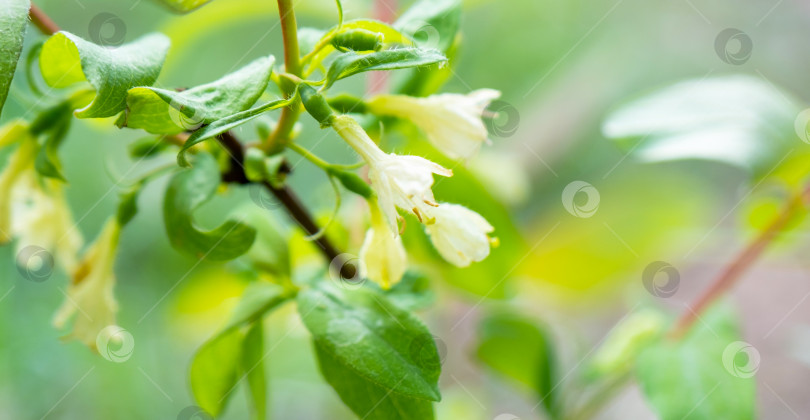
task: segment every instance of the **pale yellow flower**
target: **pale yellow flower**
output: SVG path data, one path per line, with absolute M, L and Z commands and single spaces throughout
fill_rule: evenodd
M 63 328 L 71 318 L 75 318 L 69 337 L 77 339 L 92 349 L 96 349 L 98 334 L 105 328 L 115 324 L 115 315 L 118 309 L 118 305 L 114 297 L 113 291 L 115 283 L 114 264 L 121 228 L 115 218 L 111 218 L 107 222 L 99 236 L 85 254 L 73 274 L 67 292 L 67 298 L 55 315 L 53 323 L 58 328 Z
M 413 212 L 421 221 L 427 208 L 435 204 L 432 190 L 433 174 L 451 177 L 453 172 L 422 157 L 387 154 L 380 149 L 353 118 L 346 116 L 336 116 L 331 124 L 336 131 L 369 165 L 369 176 L 373 190 L 377 195 L 380 208 L 392 230 L 396 231 L 397 207 Z
M 371 208 L 371 227 L 367 232 L 360 253 L 361 275 L 379 284 L 382 288 L 387 289 L 399 282 L 406 270 L 406 255 L 401 239 L 397 233 L 391 230 L 390 225 L 386 223 L 376 201 L 373 199 L 368 201 Z
M 488 131 L 482 120 L 482 115 L 491 102 L 500 97 L 500 92 L 492 89 L 480 89 L 465 95 L 457 94 L 440 94 L 422 98 L 403 95 L 380 95 L 369 100 L 367 104 L 370 111 L 375 114 L 393 116 L 411 121 L 424 132 L 430 142 L 446 156 L 456 159 L 468 159 L 475 155 L 483 144 L 488 141 Z
M 430 214 L 434 222 L 426 224 L 425 228 L 430 237 L 433 244 L 443 258 L 456 266 L 464 267 L 484 259 L 490 254 L 491 238 L 487 235 L 495 230 L 480 214 L 458 204 L 440 203 L 437 207 L 432 209 Z

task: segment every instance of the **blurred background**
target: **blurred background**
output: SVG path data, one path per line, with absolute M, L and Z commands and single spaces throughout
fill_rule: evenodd
M 676 315 L 689 310 L 688 305 L 752 237 L 763 216 L 757 209 L 777 207 L 765 184 L 752 189 L 748 174 L 731 166 L 697 161 L 643 164 L 601 134 L 604 118 L 621 103 L 676 81 L 740 73 L 750 75 L 787 92 L 804 108 L 810 94 L 809 69 L 810 3 L 799 0 L 649 2 L 640 0 L 465 0 L 461 47 L 444 91 L 463 93 L 484 87 L 503 91 L 489 146 L 475 159 L 455 169 L 459 177 L 437 182 L 436 197 L 470 206 L 491 220 L 502 243 L 489 260 L 465 270 L 427 264 L 433 253 L 417 235 L 405 236 L 412 259 L 430 275 L 435 304 L 419 314 L 435 335 L 444 359 L 439 419 L 543 419 L 532 394 L 493 375 L 475 359 L 476 331 L 483 312 L 505 307 L 528 315 L 552 331 L 564 376 L 587 356 L 622 318 L 644 306 L 657 305 Z M 161 210 L 164 179 L 149 185 L 140 198 L 140 213 L 125 229 L 116 268 L 119 323 L 135 337 L 134 353 L 126 363 L 110 363 L 75 341 L 63 342 L 50 320 L 63 299 L 68 277 L 57 271 L 43 283 L 24 280 L 14 263 L 14 246 L 0 247 L 0 419 L 173 419 L 194 403 L 188 385 L 188 367 L 195 349 L 222 324 L 251 277 L 239 263 L 201 263 L 172 249 L 164 233 Z M 218 0 L 188 15 L 178 16 L 150 0 L 42 0 L 35 2 L 64 29 L 88 39 L 100 37 L 127 43 L 152 30 L 167 33 L 174 43 L 157 85 L 164 87 L 186 87 L 208 82 L 265 54 L 282 57 L 281 34 L 273 0 Z M 771 419 L 810 418 L 810 402 L 803 387 L 810 379 L 810 285 L 806 224 L 790 230 L 745 276 L 730 296 L 742 315 L 743 338 L 760 352 L 756 406 L 760 417 Z M 111 120 L 76 120 L 61 152 L 69 184 L 67 195 L 80 230 L 89 243 L 116 206 L 115 182 L 146 172 L 156 164 L 130 161 L 125 147 L 144 133 L 114 128 Z M 318 374 L 308 335 L 290 304 L 265 322 L 271 418 L 354 418 Z M 233 188 L 200 211 L 201 220 L 215 222 L 239 206 L 260 207 L 294 235 L 293 256 L 296 263 L 320 263 L 311 246 L 303 242 L 283 212 L 246 189 Z M 323 174 L 293 154 L 291 184 L 316 213 L 327 218 L 335 198 Z M 681 277 L 676 293 L 668 298 L 655 297 L 642 285 L 642 270 L 660 260 L 676 268 Z M 600 412 L 599 419 L 656 418 L 633 384 Z M 338 139 L 305 122 L 300 142 L 332 161 L 351 162 L 351 155 Z M 344 228 L 360 218 L 360 203 L 345 200 L 339 225 L 329 233 L 348 251 L 357 253 L 364 229 Z M 299 25 L 326 28 L 336 23 L 332 0 L 301 0 L 297 6 Z M 599 192 L 593 213 L 585 218 L 566 207 L 564 189 L 579 180 Z M 737 27 L 751 42 L 751 55 L 743 60 L 728 60 L 715 45 L 720 32 Z M 30 114 L 31 98 L 23 77 L 16 78 L 0 123 Z M 347 19 L 379 14 L 371 0 L 344 1 Z M 246 418 L 245 393 L 240 389 L 223 418 Z M 362 93 L 368 81 L 361 77 L 337 84 L 336 89 Z M 398 151 L 408 151 L 393 132 L 382 135 Z M 246 140 L 256 140 L 253 126 L 236 131 Z M 100 26 L 92 20 L 104 12 L 115 18 Z M 29 27 L 28 49 L 41 36 Z M 411 3 L 403 1 L 393 7 L 403 10 Z M 810 147 L 797 138 L 795 148 Z

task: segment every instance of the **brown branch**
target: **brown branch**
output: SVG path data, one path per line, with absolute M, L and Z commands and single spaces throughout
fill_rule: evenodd
M 277 188 L 265 181 L 261 184 L 272 193 L 275 197 L 285 208 L 290 215 L 307 234 L 312 235 L 318 233 L 320 229 L 294 192 L 287 185 Z M 232 133 L 226 132 L 217 137 L 221 145 L 227 150 L 231 157 L 231 164 L 229 170 L 222 174 L 222 181 L 240 184 L 249 184 L 250 182 L 245 175 L 243 166 L 244 156 L 244 146 Z M 341 275 L 345 278 L 353 278 L 356 273 L 356 267 L 344 260 L 341 253 L 325 235 L 321 235 L 315 242 L 331 265 L 334 261 L 341 270 Z
M 734 259 L 711 285 L 682 315 L 676 323 L 670 334 L 672 338 L 682 337 L 689 329 L 703 311 L 720 297 L 737 282 L 742 275 L 757 259 L 774 239 L 785 227 L 798 211 L 804 208 L 806 202 L 810 197 L 810 187 L 792 197 L 777 217 Z
M 61 31 L 58 25 L 38 7 L 32 3 L 29 12 L 29 16 L 34 26 L 35 26 L 45 35 L 52 35 L 55 33 Z

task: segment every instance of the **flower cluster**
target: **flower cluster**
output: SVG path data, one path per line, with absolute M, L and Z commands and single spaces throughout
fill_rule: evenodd
M 369 202 L 371 209 L 371 224 L 360 252 L 361 268 L 365 276 L 385 287 L 389 287 L 401 278 L 405 270 L 405 252 L 399 234 L 397 209 L 413 214 L 424 226 L 434 246 L 443 258 L 456 266 L 463 267 L 482 260 L 489 255 L 494 228 L 479 214 L 461 205 L 437 202 L 432 190 L 435 175 L 449 177 L 453 175 L 451 170 L 421 157 L 385 153 L 352 117 L 341 115 L 330 119 L 330 125 L 363 159 L 369 167 L 368 176 L 375 195 Z M 438 149 L 451 158 L 467 159 L 473 156 L 487 140 L 487 130 L 480 118 L 490 101 L 499 96 L 499 92 L 492 90 L 478 90 L 467 95 L 445 94 L 422 98 L 394 95 L 379 95 L 368 102 L 369 111 L 378 115 L 390 115 L 410 120 L 423 130 L 428 138 Z
M 43 177 L 37 171 L 34 163 L 41 147 L 32 134 L 28 125 L 21 122 L 14 122 L 5 127 L 0 134 L 0 147 L 19 143 L 0 175 L 0 243 L 16 240 L 18 263 L 21 267 L 27 267 L 30 261 L 23 260 L 29 255 L 21 250 L 29 246 L 36 246 L 53 255 L 56 264 L 70 274 L 72 280 L 68 287 L 67 298 L 55 316 L 54 323 L 57 328 L 63 328 L 78 310 L 83 313 L 75 319 L 70 336 L 94 349 L 98 334 L 104 328 L 114 324 L 117 305 L 113 295 L 114 280 L 113 267 L 121 225 L 114 218 L 109 221 L 100 236 L 80 261 L 78 257 L 83 241 L 74 221 L 64 193 L 64 184 L 59 180 Z

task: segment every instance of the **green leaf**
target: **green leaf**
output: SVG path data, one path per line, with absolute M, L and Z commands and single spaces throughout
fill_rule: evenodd
M 338 394 L 342 401 L 360 418 L 367 420 L 429 420 L 434 419 L 433 404 L 428 400 L 403 396 L 378 385 L 374 382 L 365 378 L 339 360 L 321 345 L 316 342 L 314 347 L 320 370 L 325 379 Z
M 176 12 L 182 13 L 186 13 L 194 10 L 210 2 L 212 0 L 159 0 L 160 3 L 167 7 Z
M 239 371 L 245 375 L 258 418 L 264 418 L 266 389 L 262 359 L 264 355 L 262 350 L 263 344 L 261 321 L 263 315 L 290 299 L 290 295 L 285 293 L 282 287 L 272 283 L 256 281 L 248 285 L 226 324 L 211 338 L 202 345 L 194 357 L 191 368 L 192 391 L 200 406 L 214 416 L 222 412 L 239 379 Z M 239 327 L 250 325 L 245 335 Z
M 363 378 L 388 391 L 404 396 L 439 401 L 440 397 L 438 382 L 441 365 L 435 345 L 427 329 L 417 318 L 389 302 L 385 297 L 369 289 L 343 290 L 323 280 L 312 288 L 300 293 L 298 297 L 299 310 L 304 323 L 312 334 L 316 344 L 341 364 Z M 429 338 L 430 347 L 425 346 L 425 337 Z
M 62 173 L 62 168 L 61 161 L 58 155 L 58 149 L 68 133 L 72 119 L 72 109 L 69 102 L 64 102 L 46 110 L 41 114 L 37 118 L 32 125 L 32 133 L 36 135 L 44 134 L 44 140 L 39 150 L 35 159 L 35 168 L 40 175 L 50 178 L 58 179 L 67 182 Z
M 326 75 L 324 88 L 329 88 L 338 80 L 368 71 L 389 70 L 427 66 L 436 64 L 443 65 L 447 60 L 445 56 L 437 50 L 414 48 L 404 48 L 381 51 L 365 54 L 360 54 L 353 52 L 348 52 L 340 55 L 332 62 Z
M 203 141 L 214 137 L 247 122 L 268 111 L 286 106 L 293 102 L 293 100 L 282 100 L 284 99 L 269 102 L 254 108 L 234 114 L 216 121 L 210 125 L 206 125 L 195 131 L 186 141 L 177 156 L 178 164 L 185 167 L 190 166 L 185 156 L 188 149 L 197 144 Z
M 263 359 L 264 359 L 263 332 L 262 321 L 259 319 L 253 323 L 245 336 L 243 343 L 241 363 L 241 370 L 246 378 L 254 413 L 254 418 L 260 420 L 266 418 L 267 404 L 266 398 L 267 392 L 267 385 L 265 375 Z
M 40 53 L 40 70 L 46 83 L 52 87 L 61 88 L 68 87 L 74 84 L 87 81 L 96 89 L 96 98 L 86 107 L 76 112 L 78 118 L 100 118 L 114 116 L 126 108 L 127 90 L 137 86 L 148 86 L 155 82 L 159 74 L 169 46 L 169 41 L 166 36 L 156 33 L 144 36 L 135 41 L 116 48 L 107 48 L 94 44 L 68 32 L 58 32 L 45 42 Z
M 22 49 L 26 27 L 28 20 L 28 11 L 30 7 L 30 0 L 4 0 L 0 9 L 0 28 L 2 28 L 2 36 L 0 36 L 0 113 L 1 113 L 9 92 L 10 87 Z
M 616 141 L 633 152 L 641 161 L 656 162 L 686 159 L 699 159 L 723 162 L 757 173 L 773 170 L 773 165 L 784 157 L 788 148 L 795 144 L 794 124 L 800 108 L 782 92 L 760 78 L 748 76 L 728 76 L 686 81 L 665 88 L 620 107 L 607 118 L 603 126 L 605 136 Z
M 651 309 L 642 309 L 627 316 L 621 323 L 614 327 L 594 354 L 584 372 L 591 380 L 608 375 L 623 375 L 633 368 L 633 363 L 637 358 L 638 354 L 655 342 L 662 334 L 667 324 L 665 317 L 659 311 Z
M 217 336 L 202 345 L 193 358 L 190 371 L 191 386 L 192 392 L 199 406 L 212 415 L 217 416 L 223 411 L 234 388 L 237 384 L 242 351 L 243 335 L 239 330 L 233 329 L 225 334 Z
M 435 48 L 446 52 L 453 43 L 460 28 L 461 12 L 461 0 L 422 0 L 412 5 L 394 24 L 395 28 L 415 40 L 417 45 L 430 48 Z
M 735 356 L 747 356 L 734 345 L 741 343 L 735 314 L 727 305 L 721 304 L 708 310 L 681 341 L 664 339 L 641 353 L 637 362 L 637 375 L 642 390 L 648 402 L 663 420 L 678 419 L 733 419 L 738 420 L 753 419 L 755 415 L 755 380 L 752 376 L 748 377 L 749 369 L 737 370 L 739 359 Z M 750 359 L 741 364 L 759 361 Z
M 560 407 L 555 388 L 558 382 L 554 362 L 555 357 L 550 335 L 531 321 L 515 314 L 495 314 L 484 319 L 479 326 L 479 341 L 477 349 L 477 356 L 485 364 L 496 372 L 534 391 L 551 418 L 559 418 Z
M 248 285 L 243 294 L 240 301 L 220 333 L 223 334 L 240 326 L 255 322 L 261 319 L 264 314 L 274 309 L 284 302 L 290 299 L 290 295 L 286 294 L 281 286 L 264 281 L 256 281 Z
M 255 228 L 257 232 L 257 237 L 247 254 L 247 256 L 258 269 L 272 274 L 281 278 L 291 278 L 291 271 L 290 252 L 288 246 L 288 238 L 282 231 L 279 224 L 265 208 L 252 204 L 244 207 L 244 211 L 238 212 L 249 225 Z M 248 188 L 262 188 L 257 185 Z
M 401 280 L 388 290 L 382 290 L 376 283 L 368 282 L 366 285 L 373 288 L 387 297 L 390 302 L 405 310 L 412 311 L 426 308 L 434 302 L 436 297 L 432 290 L 430 290 L 430 279 L 424 274 L 408 270 L 403 276 Z
M 244 67 L 213 82 L 179 92 L 151 87 L 138 87 L 128 90 L 126 115 L 117 124 L 121 127 L 140 128 L 154 134 L 175 134 L 183 131 L 195 129 L 204 124 L 208 124 L 242 111 L 246 110 L 255 103 L 264 91 L 272 73 L 274 58 L 270 56 L 257 59 Z
M 215 194 L 221 180 L 217 164 L 212 156 L 201 153 L 196 156 L 194 167 L 177 173 L 171 180 L 166 191 L 163 213 L 167 232 L 171 243 L 175 248 L 189 253 L 199 258 L 206 258 L 212 260 L 227 260 L 235 258 L 247 252 L 255 239 L 256 231 L 243 223 L 230 220 L 210 231 L 203 231 L 195 226 L 192 216 L 194 210 L 207 201 Z

